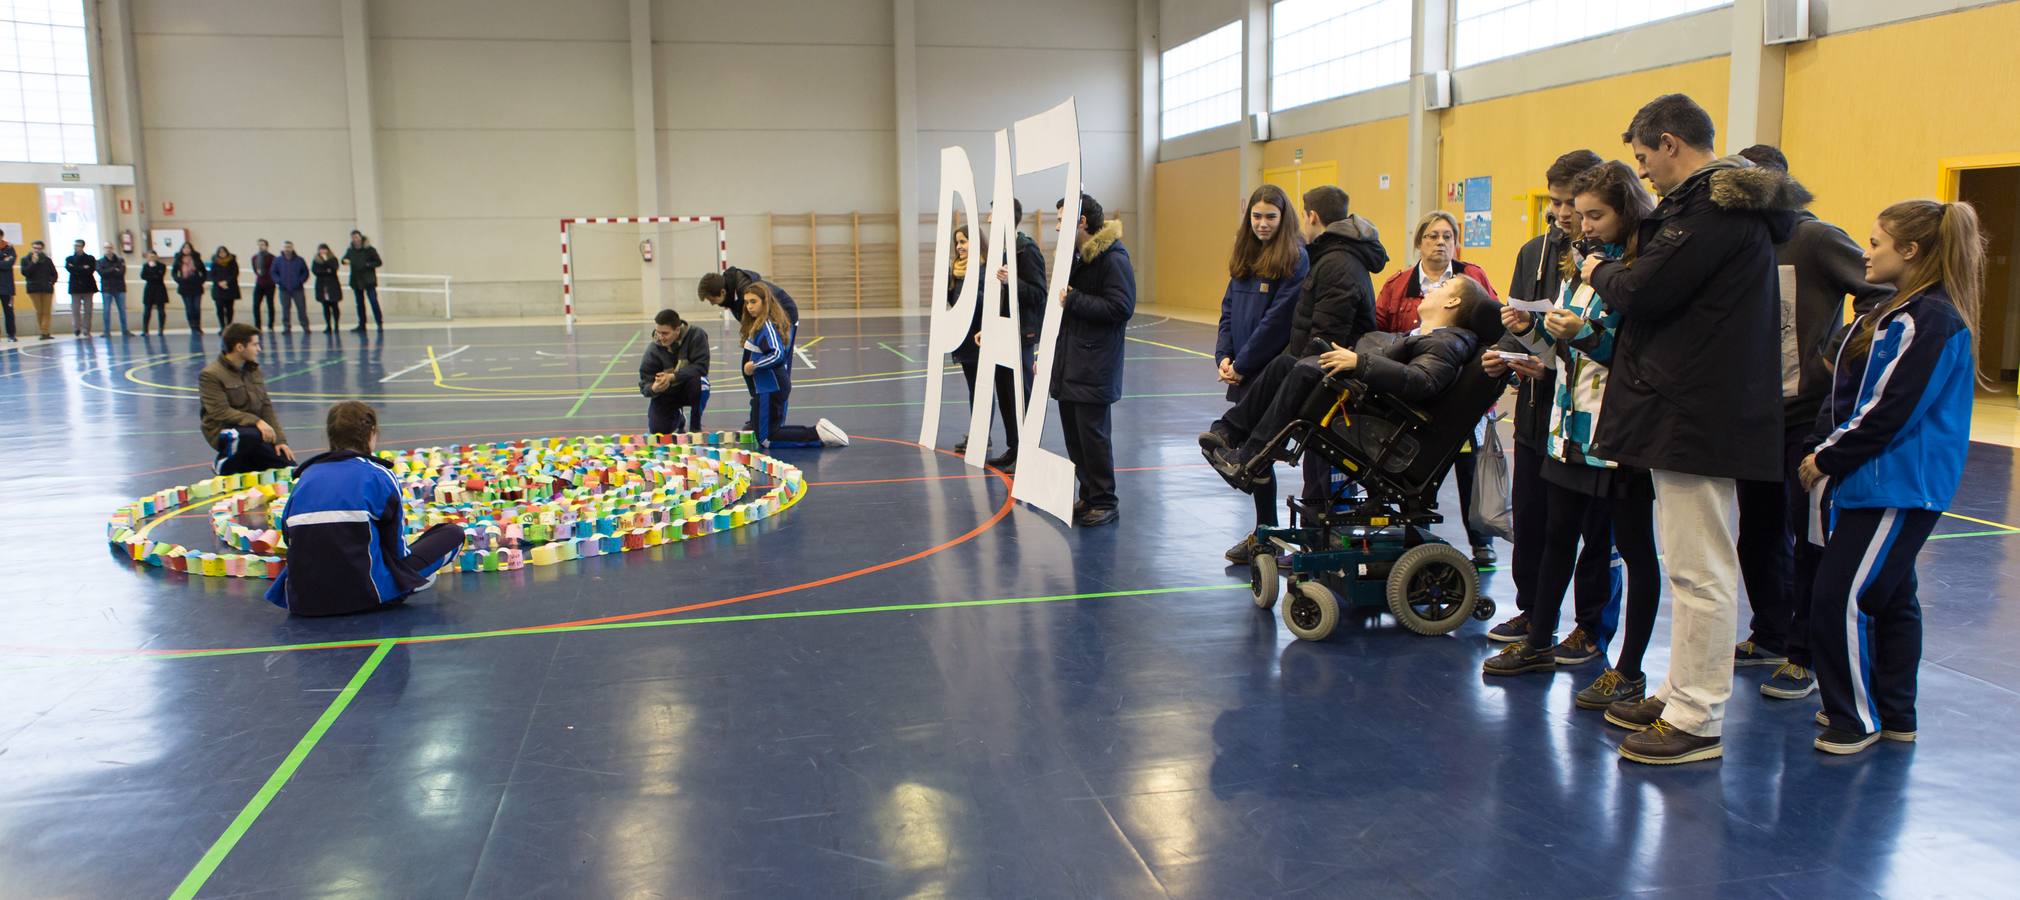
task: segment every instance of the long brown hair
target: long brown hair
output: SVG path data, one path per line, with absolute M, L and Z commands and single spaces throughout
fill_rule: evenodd
M 1234 279 L 1261 278 L 1279 281 L 1288 278 L 1294 273 L 1300 246 L 1294 211 L 1286 193 L 1276 185 L 1264 184 L 1253 192 L 1242 209 L 1242 215 L 1229 263 L 1229 275 Z M 1249 223 L 1250 210 L 1260 202 L 1276 206 L 1280 214 L 1278 227 L 1267 243 L 1257 238 Z
M 1855 358 L 1869 351 L 1878 321 L 1922 293 L 1940 285 L 1974 334 L 1978 329 L 1986 256 L 1986 243 L 1975 208 L 1968 202 L 1943 203 L 1931 200 L 1911 200 L 1892 204 L 1879 214 L 1878 225 L 1899 246 L 1914 242 L 1920 252 L 1908 262 L 1894 296 L 1870 313 L 1860 318 L 1848 338 L 1841 358 Z M 1973 375 L 1984 382 L 1978 371 L 1979 342 L 1972 341 Z
M 1573 197 L 1590 194 L 1615 211 L 1622 218 L 1625 234 L 1625 260 L 1637 256 L 1641 223 L 1654 209 L 1655 201 L 1631 167 L 1615 159 L 1586 170 L 1572 180 L 1570 190 Z M 1576 253 L 1567 253 L 1561 262 L 1562 272 L 1567 279 L 1577 276 L 1579 260 Z
M 743 287 L 739 298 L 739 302 L 753 295 L 759 296 L 761 303 L 761 315 L 744 318 L 741 329 L 741 336 L 747 340 L 753 336 L 765 321 L 770 321 L 779 333 L 782 342 L 789 329 L 789 322 L 783 309 L 767 286 L 762 282 L 753 282 Z

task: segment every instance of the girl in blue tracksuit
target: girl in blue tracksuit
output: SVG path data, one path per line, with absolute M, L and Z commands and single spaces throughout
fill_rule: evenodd
M 785 310 L 764 282 L 753 282 L 742 288 L 741 297 L 745 307 L 741 331 L 746 358 L 742 373 L 749 378 L 753 397 L 763 401 L 754 403 L 758 444 L 761 448 L 811 448 L 848 445 L 848 436 L 825 417 L 813 427 L 788 425 L 771 421 L 775 410 L 771 397 L 785 384 L 790 368 L 792 326 Z
M 1228 385 L 1227 400 L 1240 401 L 1248 382 L 1256 378 L 1271 361 L 1289 350 L 1295 355 L 1303 355 L 1303 348 L 1287 348 L 1294 311 L 1310 266 L 1298 232 L 1296 214 L 1285 191 L 1267 183 L 1252 193 L 1237 234 L 1229 265 L 1230 279 L 1222 301 L 1215 357 L 1220 380 Z M 1275 526 L 1277 493 L 1273 474 L 1253 491 L 1257 525 Z M 1232 564 L 1250 564 L 1257 547 L 1252 533 L 1224 554 Z
M 1976 368 L 1972 331 L 1977 322 L 1985 262 L 1984 241 L 1975 211 L 1969 204 L 1908 201 L 1888 207 L 1875 224 L 1865 256 L 1867 281 L 1896 287 L 1896 296 L 1850 324 L 1835 355 L 1833 391 L 1819 416 L 1815 448 L 1802 462 L 1798 474 L 1814 500 L 1806 553 L 1799 553 L 1799 582 L 1810 567 L 1810 629 L 1817 680 L 1824 706 L 1816 749 L 1837 754 L 1857 753 L 1881 739 L 1908 742 L 1916 737 L 1915 698 L 1922 639 L 1914 561 L 1958 487 L 1967 452 Z

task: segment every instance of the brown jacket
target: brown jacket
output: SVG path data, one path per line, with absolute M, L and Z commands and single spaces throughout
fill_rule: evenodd
M 264 384 L 264 378 L 256 363 L 247 363 L 242 370 L 228 362 L 221 354 L 204 368 L 199 377 L 199 390 L 202 410 L 201 419 L 202 434 L 207 443 L 215 447 L 220 431 L 233 427 L 256 427 L 257 421 L 264 420 L 275 432 L 274 444 L 279 445 L 287 442 Z

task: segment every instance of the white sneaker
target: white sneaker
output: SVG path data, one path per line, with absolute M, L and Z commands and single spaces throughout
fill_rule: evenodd
M 419 593 L 430 589 L 435 586 L 439 573 L 439 569 L 436 573 L 431 573 L 423 584 L 415 589 L 412 593 Z
M 851 443 L 848 435 L 838 426 L 826 418 L 822 418 L 817 421 L 815 428 L 824 445 L 828 447 L 847 447 Z

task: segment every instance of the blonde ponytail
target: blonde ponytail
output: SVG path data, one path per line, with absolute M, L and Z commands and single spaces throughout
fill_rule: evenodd
M 1902 275 L 1895 296 L 1861 319 L 1845 345 L 1844 356 L 1853 357 L 1869 351 L 1878 321 L 1918 295 L 1940 285 L 1975 336 L 1978 330 L 1986 256 L 1986 242 L 1975 208 L 1967 202 L 1938 203 L 1927 199 L 1893 203 L 1878 216 L 1881 229 L 1899 245 L 1914 243 L 1921 251 Z M 1972 341 L 1973 375 L 1985 386 L 1992 387 L 1978 371 L 1979 340 Z

